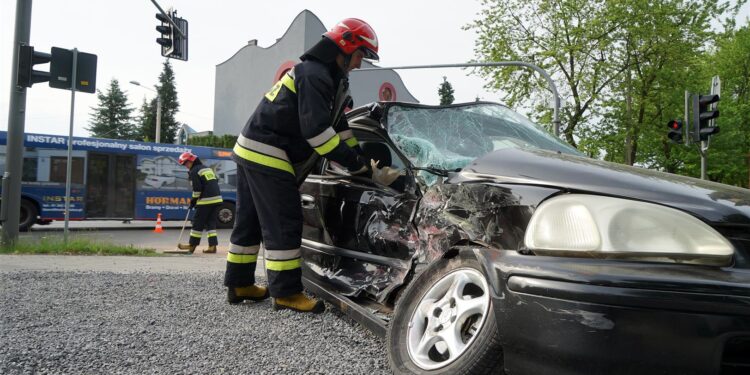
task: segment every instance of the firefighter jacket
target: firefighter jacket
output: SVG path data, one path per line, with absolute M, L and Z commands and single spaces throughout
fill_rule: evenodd
M 189 172 L 189 176 L 192 186 L 192 198 L 197 201 L 196 206 L 221 204 L 223 202 L 217 178 L 214 172 L 211 168 L 206 166 L 201 163 L 194 163 Z
M 316 156 L 322 156 L 340 164 L 353 173 L 361 173 L 368 170 L 365 161 L 358 153 L 358 144 L 343 114 L 344 107 L 350 100 L 348 93 L 348 80 L 340 69 L 333 69 L 330 64 L 325 64 L 313 59 L 307 59 L 297 65 L 283 76 L 264 96 L 253 114 L 244 127 L 233 150 L 233 158 L 240 165 L 255 168 L 259 165 L 294 175 L 299 179 L 304 178 Z

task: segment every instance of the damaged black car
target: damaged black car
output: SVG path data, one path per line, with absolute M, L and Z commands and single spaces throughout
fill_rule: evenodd
M 304 215 L 303 246 L 305 287 L 328 300 L 379 335 L 385 336 L 390 365 L 395 373 L 429 374 L 490 373 L 528 374 L 750 374 L 750 192 L 745 189 L 588 158 L 526 118 L 501 105 L 484 102 L 439 106 L 382 102 L 348 112 L 349 123 L 365 155 L 404 172 L 391 186 L 375 185 L 371 180 L 347 175 L 337 164 L 321 159 L 300 189 Z

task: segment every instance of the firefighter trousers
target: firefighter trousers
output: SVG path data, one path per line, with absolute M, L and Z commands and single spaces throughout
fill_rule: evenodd
M 274 297 L 285 297 L 301 292 L 303 288 L 301 280 L 301 241 L 303 217 L 300 196 L 294 175 L 283 171 L 277 173 L 261 171 L 238 165 L 236 220 L 231 236 L 224 284 L 228 287 L 240 287 L 252 285 L 255 281 L 254 276 L 258 254 L 262 245 L 270 294 Z
M 218 213 L 220 204 L 211 204 L 209 205 L 197 205 L 195 213 L 192 222 L 192 227 L 190 234 L 189 244 L 192 246 L 198 246 L 201 240 L 202 232 L 206 231 L 209 245 L 214 246 L 218 245 L 218 240 L 216 228 Z

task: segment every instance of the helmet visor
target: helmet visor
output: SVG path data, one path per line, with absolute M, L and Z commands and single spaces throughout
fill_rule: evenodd
M 364 54 L 364 59 L 373 62 L 377 62 L 379 61 L 379 57 L 377 53 L 369 48 L 365 47 L 361 47 L 360 49 Z

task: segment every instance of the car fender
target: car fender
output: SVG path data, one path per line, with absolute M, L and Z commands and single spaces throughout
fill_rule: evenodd
M 477 244 L 472 244 L 463 246 L 456 246 L 444 253 L 442 259 L 450 259 L 458 256 L 464 259 L 473 259 L 478 261 L 481 267 L 481 271 L 487 279 L 492 291 L 492 297 L 502 299 L 504 295 L 501 281 L 494 269 L 493 265 L 493 261 L 499 258 L 501 250 L 487 247 Z

